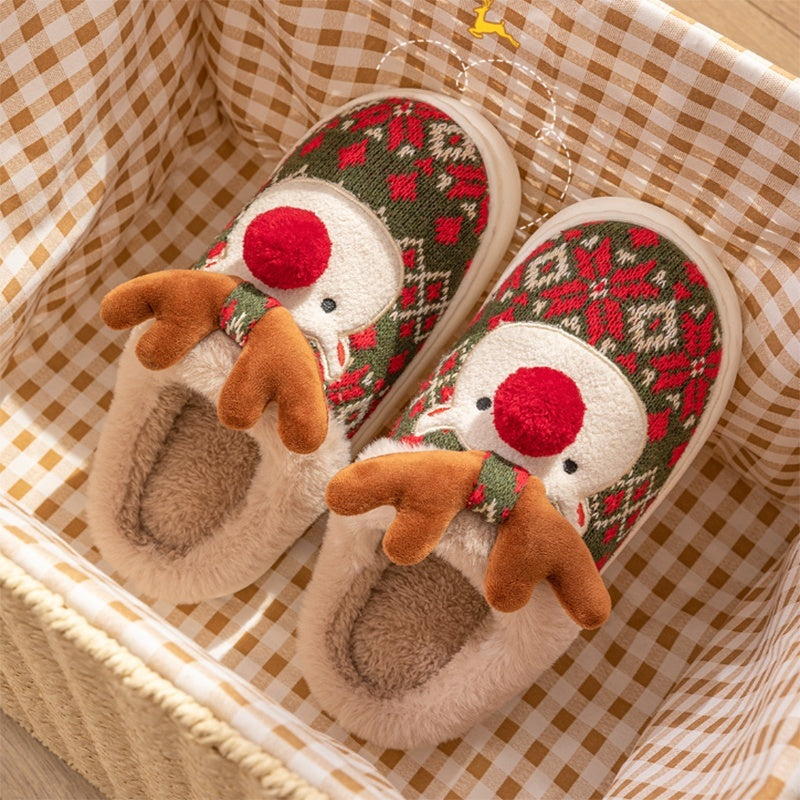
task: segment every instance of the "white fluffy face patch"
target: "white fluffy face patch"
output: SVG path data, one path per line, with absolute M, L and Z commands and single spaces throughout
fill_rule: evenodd
M 452 429 L 466 449 L 492 450 L 543 480 L 550 498 L 580 530 L 588 525 L 586 504 L 581 501 L 613 483 L 633 466 L 646 444 L 647 416 L 641 399 L 616 365 L 586 343 L 558 328 L 539 323 L 512 323 L 500 326 L 483 338 L 467 356 L 458 374 L 450 404 L 433 409 L 416 423 L 417 435 L 439 429 Z
M 343 373 L 349 357 L 348 336 L 369 327 L 396 299 L 402 286 L 403 266 L 400 249 L 385 226 L 373 212 L 350 195 L 329 183 L 306 178 L 294 178 L 268 187 L 250 206 L 230 231 L 224 253 L 213 268 L 243 278 L 277 299 L 290 311 L 302 332 L 319 346 L 327 378 L 335 379 Z

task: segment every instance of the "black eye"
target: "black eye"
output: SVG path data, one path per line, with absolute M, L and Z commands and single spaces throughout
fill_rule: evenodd
M 480 397 L 476 402 L 476 407 L 482 411 L 490 408 L 492 404 L 492 400 L 488 397 Z
M 572 460 L 568 459 L 563 462 L 563 467 L 564 471 L 568 474 L 572 474 L 576 472 L 579 466 Z
M 337 305 L 335 301 L 331 298 L 326 298 L 322 300 L 321 306 L 322 310 L 326 313 L 330 313 L 336 309 Z

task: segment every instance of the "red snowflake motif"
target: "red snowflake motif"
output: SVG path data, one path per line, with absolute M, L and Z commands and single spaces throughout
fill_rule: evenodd
M 439 375 L 444 375 L 452 369 L 456 364 L 458 357 L 458 353 L 452 353 L 444 362 L 441 367 L 439 371 Z
M 415 201 L 417 198 L 417 179 L 418 173 L 416 171 L 409 173 L 390 174 L 387 178 L 388 187 L 391 200 L 395 202 L 400 201 Z
M 423 323 L 422 328 L 424 332 L 428 332 L 432 330 L 438 318 L 438 313 L 434 313 L 426 317 Z
M 322 144 L 324 137 L 324 132 L 321 132 L 307 142 L 301 149 L 301 156 L 306 156 L 318 148 Z
M 494 330 L 499 325 L 504 322 L 514 322 L 514 308 L 508 308 L 489 319 L 488 326 L 488 330 Z
M 520 289 L 521 281 L 525 268 L 525 264 L 523 264 L 514 269 L 512 273 L 508 276 L 498 288 L 494 295 L 495 299 L 501 299 L 507 290 L 516 290 Z
M 632 512 L 630 516 L 626 519 L 625 524 L 626 529 L 630 529 L 638 519 L 642 513 L 642 509 L 637 509 Z
M 418 290 L 418 286 L 411 286 L 403 288 L 400 300 L 403 309 L 408 308 L 416 302 Z
M 222 240 L 213 245 L 209 250 L 207 254 L 207 259 L 213 259 L 217 257 L 225 250 L 226 246 L 226 241 Z
M 392 152 L 405 143 L 419 150 L 424 146 L 425 132 L 423 121 L 433 119 L 447 119 L 447 115 L 427 104 L 420 102 L 408 101 L 399 103 L 395 100 L 388 99 L 380 103 L 358 111 L 354 115 L 355 121 L 354 130 L 382 125 L 388 122 L 388 138 L 387 149 Z
M 444 120 L 448 119 L 447 114 L 433 106 L 423 102 L 416 102 L 411 105 L 412 112 L 419 118 L 423 120 Z
M 616 362 L 625 368 L 631 374 L 635 373 L 637 368 L 637 355 L 634 351 L 627 354 L 621 354 L 616 358 Z
M 623 311 L 619 302 L 637 298 L 653 298 L 659 295 L 659 288 L 647 282 L 648 275 L 657 264 L 654 260 L 644 262 L 632 267 L 614 267 L 610 237 L 605 237 L 593 251 L 576 246 L 574 253 L 579 277 L 543 291 L 541 295 L 552 302 L 544 316 L 548 319 L 577 311 L 584 311 L 589 333 L 589 344 L 594 345 L 603 335 L 608 334 L 621 342 L 624 337 Z
M 422 122 L 418 117 L 410 115 L 394 116 L 389 123 L 389 136 L 387 150 L 391 152 L 395 150 L 406 142 L 418 150 L 421 149 L 424 143 L 424 128 Z
M 433 164 L 434 160 L 432 156 L 421 159 L 414 160 L 414 165 L 420 169 L 425 176 L 430 177 L 434 174 L 434 168 Z
M 429 304 L 440 298 L 443 285 L 443 281 L 439 281 L 429 285 L 426 289 L 426 299 Z
M 648 413 L 648 441 L 653 442 L 662 440 L 666 435 L 668 430 L 669 418 L 671 411 L 670 407 L 658 412 Z
M 359 166 L 365 163 L 368 140 L 363 140 L 341 148 L 338 155 L 338 164 L 340 171 L 350 167 Z
M 394 112 L 395 105 L 388 99 L 371 106 L 357 110 L 353 115 L 355 122 L 352 128 L 353 132 L 366 128 L 378 126 L 383 124 L 391 118 Z
M 486 497 L 486 488 L 485 484 L 476 484 L 466 501 L 465 508 L 471 509 L 479 505 L 485 501 Z
M 688 441 L 677 446 L 673 451 L 671 455 L 670 459 L 668 463 L 668 467 L 672 468 L 678 462 L 682 455 L 688 445 Z
M 435 241 L 439 244 L 448 245 L 455 245 L 459 240 L 463 217 L 445 217 L 443 216 L 436 219 L 435 223 L 436 227 Z
M 424 409 L 425 404 L 423 399 L 419 399 L 411 408 L 409 412 L 409 418 L 413 419 L 421 414 Z
M 707 288 L 707 281 L 697 266 L 697 265 L 691 262 L 685 262 L 684 267 L 686 270 L 688 280 L 693 284 L 703 288 Z
M 528 257 L 528 262 L 536 258 L 541 255 L 545 252 L 553 248 L 555 244 L 555 240 L 548 240 L 537 247 Z
M 369 365 L 365 365 L 358 370 L 347 372 L 338 379 L 330 384 L 327 389 L 327 394 L 329 402 L 334 406 L 342 404 L 361 397 L 365 394 L 365 389 L 359 384 L 369 369 Z
M 644 247 L 653 247 L 659 245 L 660 239 L 657 233 L 647 228 L 634 228 L 629 229 L 632 245 L 637 249 Z
M 522 307 L 526 307 L 529 302 L 529 296 L 528 292 L 523 292 L 522 294 L 515 296 L 512 300 L 512 304 L 514 304 Z
M 604 543 L 608 544 L 615 539 L 619 532 L 619 523 L 616 523 L 607 529 L 604 535 Z
M 487 193 L 481 201 L 475 225 L 474 232 L 476 236 L 479 236 L 485 228 L 488 221 L 489 205 L 489 197 Z
M 375 347 L 377 343 L 377 334 L 374 324 L 364 330 L 350 335 L 349 340 L 351 348 L 358 350 L 371 349 Z
M 406 269 L 411 270 L 415 268 L 416 264 L 416 258 L 417 254 L 415 248 L 410 248 L 402 252 L 402 256 L 403 264 Z
M 400 370 L 405 366 L 409 351 L 404 351 L 390 358 L 388 369 L 390 373 L 398 372 Z
M 616 493 L 605 498 L 604 503 L 604 512 L 606 516 L 610 516 L 617 511 L 625 495 L 625 490 L 623 489 Z
M 482 198 L 486 192 L 487 186 L 487 179 L 485 170 L 483 166 L 477 167 L 466 164 L 449 164 L 445 170 L 451 177 L 455 178 L 455 184 L 449 191 L 447 195 L 448 199 L 471 198 Z
M 654 392 L 683 388 L 683 403 L 680 420 L 684 420 L 692 413 L 700 415 L 704 408 L 709 389 L 716 378 L 721 360 L 721 348 L 713 348 L 713 335 L 715 319 L 713 309 L 699 323 L 688 313 L 682 314 L 682 324 L 685 341 L 684 351 L 651 358 L 651 365 L 661 373 L 653 388 Z
M 526 470 L 521 467 L 514 465 L 513 469 L 515 478 L 514 494 L 517 495 L 521 494 L 529 479 L 530 475 Z

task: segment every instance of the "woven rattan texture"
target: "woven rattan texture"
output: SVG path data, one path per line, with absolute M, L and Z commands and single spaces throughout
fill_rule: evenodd
M 651 3 L 494 3 L 491 12 L 520 43 L 469 34 L 475 2 L 181 3 L 64 4 L 41 1 L 6 3 L 0 10 L 0 77 L 3 87 L 0 266 L 0 358 L 5 368 L 0 423 L 0 489 L 27 523 L 5 523 L 3 547 L 33 571 L 77 587 L 71 602 L 97 605 L 96 626 L 112 626 L 133 651 L 155 617 L 91 572 L 99 558 L 86 533 L 83 496 L 91 458 L 110 399 L 122 337 L 100 327 L 98 301 L 109 288 L 140 272 L 190 265 L 266 176 L 283 151 L 322 113 L 378 84 L 420 86 L 464 97 L 480 106 L 511 143 L 525 185 L 523 212 L 512 253 L 544 217 L 586 196 L 618 194 L 643 198 L 675 212 L 712 244 L 737 283 L 745 324 L 744 354 L 733 397 L 710 444 L 652 521 L 606 571 L 616 609 L 607 627 L 581 638 L 537 684 L 461 739 L 425 751 L 382 751 L 346 735 L 311 698 L 293 657 L 297 609 L 313 569 L 319 530 L 301 539 L 258 584 L 215 602 L 175 607 L 151 602 L 152 610 L 210 654 L 165 641 L 139 656 L 174 683 L 217 679 L 221 705 L 213 711 L 239 731 L 262 716 L 276 755 L 297 773 L 336 796 L 387 796 L 385 778 L 405 797 L 671 797 L 736 798 L 787 792 L 798 749 L 800 678 L 797 527 L 797 353 L 800 83 Z
M 280 761 L 258 749 L 132 656 L 115 640 L 90 625 L 55 594 L 4 557 L 0 561 L 0 582 L 2 586 L 0 686 L 5 710 L 69 764 L 74 765 L 110 798 L 159 797 L 202 798 L 232 796 L 294 800 L 324 800 L 326 796 L 284 768 Z

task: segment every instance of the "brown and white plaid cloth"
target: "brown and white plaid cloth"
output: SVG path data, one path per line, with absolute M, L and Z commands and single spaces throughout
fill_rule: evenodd
M 0 548 L 178 685 L 192 686 L 219 715 L 333 796 L 455 798 L 786 798 L 800 796 L 800 574 L 798 433 L 800 262 L 800 81 L 658 3 L 634 0 L 563 2 L 496 0 L 486 15 L 507 34 L 471 35 L 478 2 L 201 0 L 6 0 L 0 4 L 0 341 Z M 268 175 L 278 158 L 322 113 L 377 86 L 420 86 L 475 102 L 510 141 L 524 182 L 523 214 L 510 256 L 541 221 L 569 203 L 593 195 L 642 197 L 682 218 L 715 248 L 738 288 L 745 328 L 742 361 L 732 398 L 709 444 L 648 525 L 606 571 L 616 608 L 606 627 L 581 637 L 538 683 L 458 740 L 410 752 L 385 751 L 347 735 L 311 698 L 293 657 L 297 610 L 312 569 L 321 531 L 312 529 L 254 586 L 211 603 L 173 606 L 134 596 L 109 579 L 85 529 L 84 494 L 89 463 L 110 399 L 123 337 L 100 326 L 96 310 L 105 291 L 139 273 L 189 265 Z

